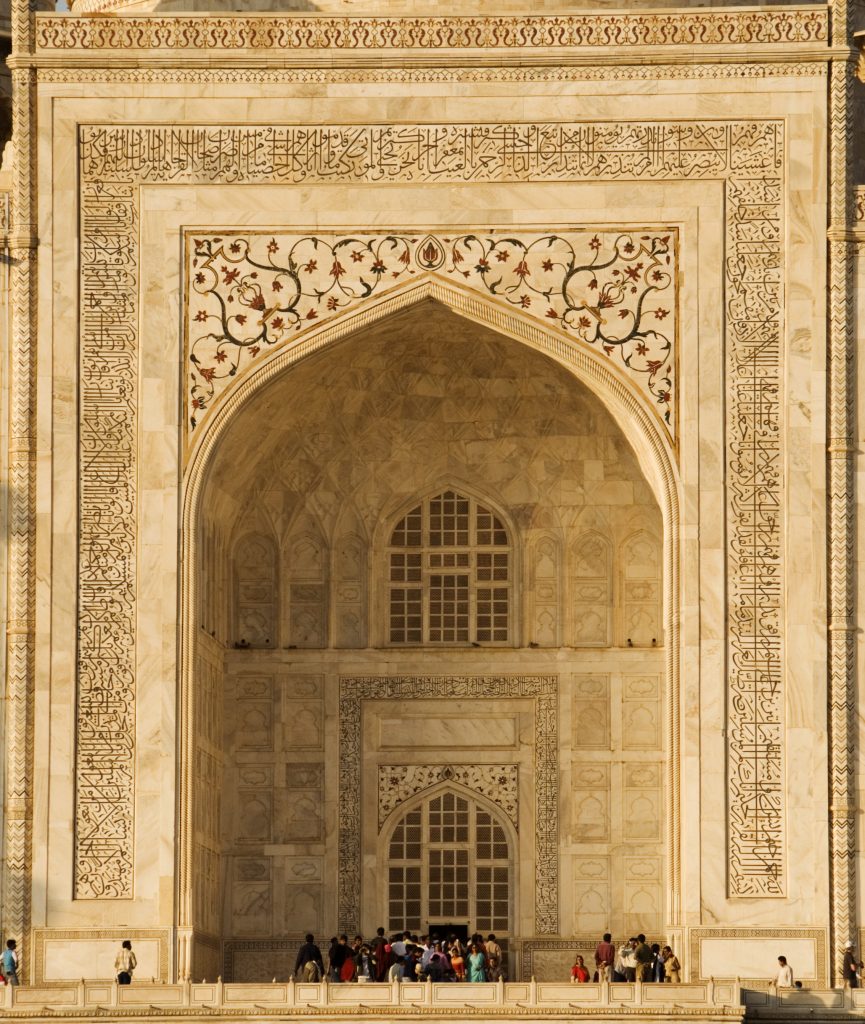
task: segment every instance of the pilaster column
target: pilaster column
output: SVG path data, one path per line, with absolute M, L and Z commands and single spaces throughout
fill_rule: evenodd
M 833 59 L 830 65 L 829 94 L 828 367 L 828 394 L 827 537 L 829 754 L 830 894 L 831 907 L 830 940 L 833 984 L 841 984 L 844 941 L 856 934 L 855 807 L 856 651 L 856 518 L 854 471 L 856 407 L 855 380 L 854 262 L 856 246 L 849 233 L 853 225 L 853 155 L 855 120 L 856 61 L 850 45 L 858 6 L 857 0 L 832 0 L 830 7 Z

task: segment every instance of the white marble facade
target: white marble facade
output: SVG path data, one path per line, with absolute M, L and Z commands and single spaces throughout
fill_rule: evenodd
M 496 822 L 500 888 L 469 867 L 466 924 L 489 920 L 508 943 L 511 975 L 554 979 L 605 930 L 671 942 L 689 978 L 767 975 L 781 943 L 803 979 L 825 984 L 859 917 L 852 738 L 855 683 L 850 417 L 853 381 L 842 373 L 859 239 L 843 126 L 853 111 L 824 6 L 593 11 L 548 4 L 535 14 L 367 5 L 310 13 L 216 13 L 77 0 L 70 14 L 30 14 L 14 5 L 18 143 L 2 174 L 13 203 L 8 245 L 36 255 L 11 267 L 3 467 L 9 481 L 3 921 L 20 939 L 33 980 L 77 978 L 121 937 L 133 937 L 154 977 L 286 978 L 300 937 L 394 924 L 414 860 L 394 853 L 405 816 L 431 830 L 433 800 L 461 800 L 476 832 Z M 420 859 L 422 923 L 452 920 Z M 465 509 L 466 534 L 431 540 L 437 504 Z M 856 28 L 836 3 L 835 32 Z

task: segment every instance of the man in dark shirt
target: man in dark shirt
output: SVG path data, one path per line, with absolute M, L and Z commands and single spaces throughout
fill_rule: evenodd
M 650 947 L 647 945 L 645 935 L 641 934 L 637 938 L 637 943 L 634 953 L 636 964 L 636 980 L 646 982 L 650 980 L 651 965 L 653 961 L 653 956 Z
M 385 936 L 385 931 L 383 927 L 379 927 L 373 945 L 373 952 L 375 963 L 375 980 L 379 982 L 383 982 L 387 980 L 388 972 L 392 962 L 391 947 Z
M 315 943 L 313 934 L 309 933 L 305 937 L 305 942 L 298 951 L 294 972 L 295 979 L 315 982 L 320 981 L 324 973 L 323 961 L 321 951 Z
M 341 973 L 346 960 L 351 954 L 351 950 L 348 944 L 348 939 L 346 934 L 341 934 L 337 945 L 333 947 L 330 953 L 330 980 L 333 982 L 342 982 Z
M 852 941 L 846 942 L 842 972 L 844 983 L 850 988 L 855 988 L 859 987 L 859 979 L 858 975 L 862 965 L 857 959 Z

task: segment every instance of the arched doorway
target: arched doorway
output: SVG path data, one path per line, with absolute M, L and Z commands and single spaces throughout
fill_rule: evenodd
M 545 857 L 546 880 L 585 868 L 588 874 L 557 890 L 562 909 L 555 935 L 596 928 L 601 913 L 629 922 L 630 906 L 662 923 L 666 894 L 655 878 L 670 870 L 670 812 L 662 812 L 663 764 L 670 751 L 672 720 L 661 708 L 675 681 L 670 581 L 663 562 L 675 549 L 675 493 L 661 490 L 663 513 L 643 471 L 661 443 L 645 418 L 632 442 L 601 401 L 570 372 L 540 352 L 433 303 L 409 308 L 278 374 L 235 411 L 211 437 L 212 456 L 194 464 L 188 491 L 187 594 L 197 627 L 188 631 L 185 758 L 190 770 L 181 923 L 201 974 L 222 968 L 224 948 L 255 942 L 282 963 L 303 931 L 336 929 L 346 848 L 356 860 L 360 902 L 349 923 L 366 932 L 385 920 L 375 892 L 377 809 L 382 776 L 393 769 L 428 773 L 446 762 L 514 772 L 521 902 L 512 914 L 516 938 L 538 937 L 530 906 Z M 419 684 L 411 699 L 377 700 L 374 683 L 361 703 L 356 770 L 366 781 L 352 810 L 342 766 L 343 680 L 409 678 Z M 419 507 L 421 565 L 420 634 L 393 635 L 395 580 L 395 556 L 406 557 L 413 545 L 397 543 Z M 569 787 L 563 818 L 553 824 L 552 857 L 538 853 L 539 764 L 547 741 L 556 743 L 555 785 Z M 540 732 L 528 700 L 500 684 L 521 674 L 555 681 L 565 737 Z M 489 595 L 489 622 L 477 619 L 483 586 L 477 545 L 482 517 L 505 538 L 483 555 L 508 554 L 506 595 Z M 428 529 L 434 503 L 466 503 L 473 543 L 434 544 Z M 459 618 L 461 574 L 473 577 L 465 592 L 472 628 L 433 633 L 433 589 L 440 587 L 439 626 L 448 600 Z M 613 876 L 635 850 L 656 875 L 624 891 Z M 441 673 L 475 682 L 439 700 L 433 682 Z M 635 821 L 613 820 L 616 800 L 640 813 Z M 668 462 L 651 464 L 653 483 L 672 479 Z M 604 397 L 620 402 L 623 384 L 612 379 Z M 508 634 L 495 634 L 495 600 Z M 235 977 L 251 976 L 234 956 Z M 454 559 L 455 565 L 432 564 L 439 555 Z M 623 779 L 625 762 L 641 769 Z M 597 862 L 608 875 L 598 883 Z

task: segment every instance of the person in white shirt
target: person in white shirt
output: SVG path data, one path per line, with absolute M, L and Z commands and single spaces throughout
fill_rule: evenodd
M 127 985 L 131 983 L 132 979 L 132 975 L 137 965 L 137 959 L 132 949 L 130 940 L 124 940 L 120 949 L 115 959 L 115 971 L 118 984 Z
M 792 969 L 788 963 L 785 956 L 778 956 L 779 969 L 775 981 L 775 985 L 777 989 L 794 987 L 794 982 Z

